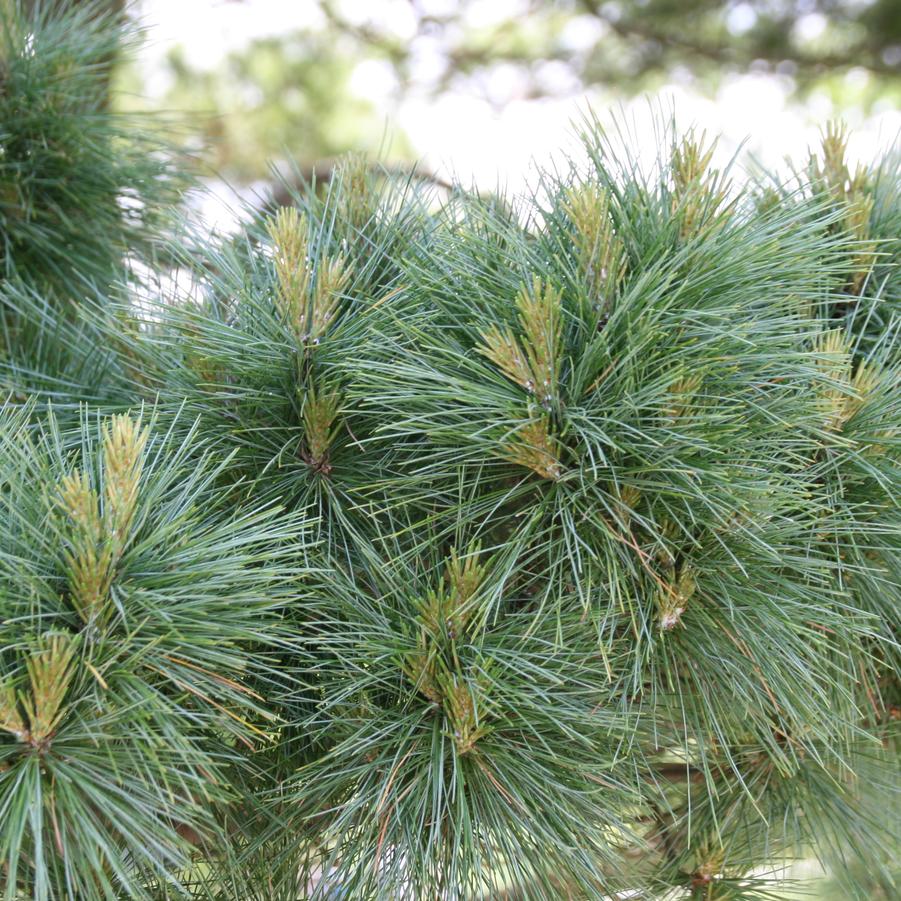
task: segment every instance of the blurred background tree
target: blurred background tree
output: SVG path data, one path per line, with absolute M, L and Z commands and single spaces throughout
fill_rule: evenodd
M 312 161 L 369 145 L 382 126 L 380 116 L 371 102 L 354 94 L 349 85 L 355 59 L 344 51 L 327 31 L 300 30 L 283 36 L 254 39 L 247 47 L 230 53 L 212 69 L 204 69 L 192 64 L 181 46 L 174 48 L 165 61 L 173 81 L 165 96 L 165 105 L 174 110 L 200 113 L 199 132 L 191 143 L 209 150 L 212 167 L 242 183 L 266 176 L 269 165 L 289 157 L 301 161 Z M 395 140 L 393 154 L 410 154 L 407 143 Z
M 752 76 L 776 94 L 758 101 L 762 106 L 783 100 L 801 110 L 816 101 L 815 119 L 856 110 L 860 118 L 901 108 L 901 20 L 897 0 L 620 0 L 304 0 L 294 3 L 247 0 L 195 3 L 190 0 L 141 0 L 132 8 L 149 27 L 158 54 L 145 65 L 122 74 L 122 84 L 132 95 L 152 94 L 154 108 L 192 114 L 187 146 L 209 148 L 208 160 L 215 172 L 240 185 L 267 178 L 271 166 L 292 158 L 305 164 L 349 150 L 377 152 L 396 160 L 408 160 L 426 153 L 464 169 L 453 133 L 482 132 L 486 175 L 497 169 L 496 157 L 489 160 L 492 138 L 470 113 L 478 102 L 496 117 L 515 104 L 531 104 L 536 133 L 546 129 L 538 113 L 556 102 L 568 102 L 569 117 L 585 97 L 606 104 L 673 86 L 701 98 L 716 98 L 731 79 Z M 418 132 L 436 133 L 436 117 L 450 132 L 426 148 Z
M 901 69 L 901 18 L 896 0 L 671 0 L 532 0 L 504 5 L 511 11 L 493 22 L 484 20 L 485 0 L 454 2 L 409 2 L 415 40 L 399 39 L 396 31 L 380 25 L 375 3 L 364 22 L 346 15 L 341 0 L 317 0 L 329 26 L 390 59 L 405 87 L 417 78 L 412 66 L 417 40 L 431 39 L 442 45 L 443 65 L 433 80 L 437 90 L 459 78 L 481 74 L 504 62 L 527 68 L 535 94 L 555 90 L 542 75 L 542 66 L 551 63 L 561 66 L 581 85 L 603 84 L 628 92 L 642 89 L 680 68 L 712 81 L 724 73 L 745 71 L 753 66 L 791 76 L 802 90 L 822 79 L 856 67 L 897 83 Z M 582 32 L 581 52 L 573 53 L 573 30 Z

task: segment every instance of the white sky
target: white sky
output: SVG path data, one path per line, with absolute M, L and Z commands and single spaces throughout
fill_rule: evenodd
M 364 61 L 352 80 L 352 89 L 372 100 L 384 114 L 386 131 L 399 127 L 405 132 L 425 165 L 488 189 L 500 182 L 515 190 L 528 178 L 533 162 L 543 164 L 562 149 L 573 149 L 573 124 L 590 105 L 603 123 L 618 104 L 611 94 L 578 92 L 560 99 L 514 99 L 502 105 L 490 102 L 493 94 L 516 97 L 516 74 L 501 69 L 479 92 L 456 92 L 437 97 L 415 94 L 395 103 L 391 70 L 376 61 Z M 789 99 L 786 85 L 776 76 L 750 74 L 729 79 L 713 100 L 677 83 L 668 86 L 653 98 L 668 107 L 674 103 L 680 125 L 695 125 L 710 135 L 722 135 L 719 151 L 723 159 L 730 157 L 744 140 L 746 150 L 768 165 L 777 165 L 788 155 L 800 161 L 818 140 L 819 129 L 834 112 L 826 95 L 814 96 L 802 108 Z M 313 0 L 141 0 L 142 18 L 151 31 L 142 59 L 149 93 L 164 91 L 161 57 L 174 45 L 181 44 L 194 67 L 211 67 L 228 52 L 254 39 L 316 24 L 320 17 Z M 886 102 L 867 118 L 853 111 L 844 115 L 853 129 L 849 152 L 852 159 L 870 159 L 901 134 L 901 111 Z M 408 0 L 346 0 L 341 8 L 351 16 L 377 18 L 402 36 L 410 25 Z M 636 155 L 652 156 L 656 148 L 651 128 L 653 117 L 647 97 L 626 102 L 621 113 L 635 122 Z M 516 10 L 519 0 L 485 0 L 474 12 L 486 22 Z M 440 60 L 425 40 L 417 52 L 415 68 L 426 80 Z M 740 4 L 733 9 L 731 25 L 737 31 L 750 26 L 749 9 Z M 589 37 L 590 21 L 574 27 L 571 39 L 574 51 Z M 817 16 L 807 16 L 800 26 L 814 34 L 822 25 Z M 430 7 L 453 6 L 453 0 L 425 0 Z M 865 72 L 850 72 L 848 78 L 866 78 Z

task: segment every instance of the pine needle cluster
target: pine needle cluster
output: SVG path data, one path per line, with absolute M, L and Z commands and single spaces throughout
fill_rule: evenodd
M 1 361 L 9 398 L 0 417 L 0 891 L 5 899 L 242 899 L 756 899 L 779 896 L 785 865 L 815 854 L 836 877 L 844 898 L 895 897 L 900 827 L 885 811 L 898 787 L 901 432 L 899 281 L 901 211 L 898 154 L 850 173 L 842 129 L 829 125 L 811 161 L 788 181 L 743 180 L 713 166 L 714 148 L 702 135 L 662 129 L 659 163 L 643 172 L 594 123 L 584 134 L 585 161 L 543 176 L 536 193 L 518 199 L 434 193 L 353 157 L 281 208 L 259 211 L 229 240 L 190 231 L 165 257 L 192 286 L 186 297 L 169 287 L 130 303 L 125 269 L 97 307 L 68 293 L 70 312 L 60 317 L 57 265 L 7 244 L 16 270 L 37 269 L 10 287 L 20 355 Z M 69 249 L 61 261 L 97 285 L 94 263 Z M 35 34 L 75 21 L 60 12 L 30 21 Z M 108 259 L 116 267 L 133 248 L 125 236 Z M 108 19 L 96 34 L 121 34 Z
M 276 719 L 260 693 L 291 681 L 277 661 L 290 639 L 284 629 L 285 610 L 296 589 L 303 521 L 272 509 L 244 510 L 211 521 L 206 511 L 223 500 L 219 482 L 223 466 L 191 436 L 184 440 L 129 415 L 85 419 L 79 431 L 82 447 L 73 452 L 51 417 L 36 431 L 26 411 L 5 410 L 0 421 L 2 495 L 0 499 L 0 593 L 3 617 L 0 626 L 0 802 L 0 865 L 4 898 L 153 898 L 152 887 L 191 865 L 196 846 L 223 842 L 216 807 L 235 803 L 234 783 L 244 754 L 270 743 Z
M 0 392 L 39 393 L 63 403 L 73 398 L 110 401 L 128 395 L 128 381 L 93 321 L 94 313 L 142 282 L 159 256 L 161 243 L 173 225 L 171 208 L 190 179 L 176 170 L 171 155 L 148 121 L 113 111 L 110 95 L 112 68 L 119 55 L 136 49 L 138 35 L 109 1 L 95 0 L 78 4 L 5 0 L 0 5 Z
M 3 124 L 0 160 L 0 270 L 6 278 L 14 273 L 30 282 L 38 281 L 69 296 L 93 282 L 105 288 L 122 273 L 124 263 L 146 256 L 161 225 L 166 200 L 174 197 L 180 178 L 160 152 L 164 148 L 151 137 L 147 123 L 111 112 L 108 94 L 113 65 L 120 50 L 134 44 L 136 38 L 107 3 L 79 3 L 61 17 L 60 4 L 5 2 L 0 8 L 0 120 Z

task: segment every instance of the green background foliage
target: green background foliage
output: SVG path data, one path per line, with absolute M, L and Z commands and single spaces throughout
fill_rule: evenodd
M 152 64 L 127 67 L 119 73 L 125 106 L 188 113 L 191 125 L 168 130 L 194 152 L 206 141 L 208 164 L 221 176 L 244 184 L 269 177 L 270 164 L 297 160 L 303 173 L 318 160 L 346 151 L 380 151 L 395 160 L 410 160 L 415 148 L 404 134 L 410 118 L 397 115 L 407 100 L 430 102 L 449 97 L 486 99 L 496 111 L 513 101 L 530 101 L 539 116 L 542 101 L 583 95 L 610 103 L 675 84 L 701 96 L 713 96 L 733 77 L 750 73 L 767 77 L 794 97 L 797 115 L 812 116 L 806 104 L 869 112 L 901 102 L 901 42 L 893 0 L 866 2 L 659 0 L 526 0 L 497 4 L 489 0 L 353 3 L 336 0 L 307 0 L 298 22 L 263 5 L 258 14 L 272 18 L 271 34 L 236 43 L 213 60 L 210 46 L 199 57 L 191 52 L 193 42 L 206 46 L 203 34 L 193 35 L 186 24 L 178 42 Z M 156 21 L 158 8 L 149 0 L 135 8 L 149 25 Z M 153 82 L 154 101 L 136 98 Z M 251 13 L 253 0 L 235 0 Z M 448 162 L 437 148 L 435 164 Z

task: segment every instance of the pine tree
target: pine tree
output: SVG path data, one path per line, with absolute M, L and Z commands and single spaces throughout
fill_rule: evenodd
M 662 128 L 659 163 L 643 172 L 593 123 L 583 136 L 587 162 L 545 175 L 535 194 L 515 199 L 456 190 L 443 197 L 355 157 L 282 208 L 259 210 L 233 239 L 172 226 L 180 175 L 102 99 L 110 53 L 128 36 L 117 16 L 7 4 L 0 88 L 0 185 L 5 245 L 0 443 L 0 877 L 4 898 L 295 900 L 299 898 L 746 899 L 784 897 L 783 865 L 816 855 L 833 874 L 840 897 L 889 898 L 898 894 L 898 779 L 901 435 L 898 154 L 851 173 L 840 127 L 826 127 L 821 148 L 788 181 L 717 171 L 705 136 Z M 177 265 L 184 295 L 155 277 Z M 96 216 L 97 230 L 71 229 L 76 216 Z
M 5 0 L 0 5 L 0 331 L 0 388 L 7 392 L 37 391 L 64 404 L 73 398 L 108 402 L 129 397 L 131 374 L 118 368 L 93 320 L 110 315 L 109 302 L 141 286 L 159 258 L 160 240 L 171 227 L 171 206 L 189 180 L 177 171 L 148 121 L 111 112 L 109 94 L 111 68 L 118 53 L 135 49 L 137 36 L 109 2 L 66 3 Z

